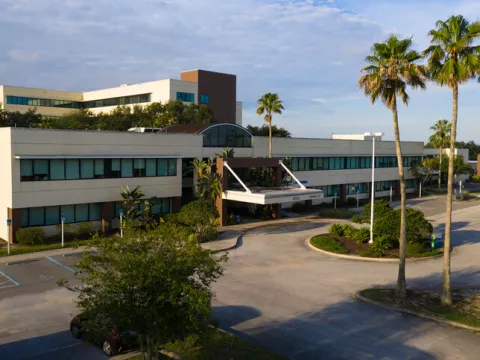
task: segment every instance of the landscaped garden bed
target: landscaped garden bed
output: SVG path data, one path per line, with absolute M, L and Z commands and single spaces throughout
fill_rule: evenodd
M 314 247 L 322 250 L 339 254 L 375 258 L 398 258 L 400 223 L 400 210 L 393 210 L 386 201 L 379 200 L 375 201 L 375 213 L 373 231 L 373 244 L 369 244 L 370 236 L 369 226 L 356 227 L 348 223 L 331 225 L 328 235 L 319 235 L 312 238 L 310 242 Z M 430 239 L 433 229 L 432 225 L 425 219 L 424 214 L 420 211 L 409 208 L 406 216 L 407 239 L 406 254 L 408 258 L 430 257 L 442 254 L 442 249 L 432 249 Z M 369 221 L 370 204 L 366 204 L 364 209 L 364 213 L 356 216 L 352 220 L 360 224 Z
M 407 290 L 407 297 L 403 300 L 399 300 L 395 299 L 395 289 L 390 289 L 374 288 L 361 291 L 361 296 L 372 301 L 403 310 L 408 310 L 423 316 L 436 318 L 461 324 L 476 328 L 480 331 L 480 290 L 457 290 L 452 292 L 453 302 L 453 306 L 446 306 L 441 304 L 439 293 L 434 291 L 420 290 Z

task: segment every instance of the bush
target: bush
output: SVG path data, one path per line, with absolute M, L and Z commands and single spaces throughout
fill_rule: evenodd
M 78 224 L 77 223 L 76 233 L 81 236 L 84 235 L 91 235 L 93 232 L 93 226 L 91 222 L 82 222 Z
M 421 254 L 425 252 L 425 246 L 423 243 L 417 242 L 413 242 L 415 243 L 407 243 L 406 248 L 406 256 L 409 257 L 417 257 L 421 255 Z
M 358 244 L 362 244 L 368 242 L 370 238 L 370 231 L 368 227 L 362 227 L 358 229 L 356 229 L 356 231 L 354 234 L 354 239 Z
M 391 238 L 387 236 L 380 236 L 375 238 L 374 237 L 374 241 L 372 245 L 372 249 L 376 252 L 383 254 L 385 254 L 387 250 L 388 250 L 394 247 L 395 243 L 395 241 Z
M 228 215 L 227 220 L 227 225 L 235 225 L 236 223 L 236 218 L 234 214 L 235 213 L 230 213 L 232 214 Z
M 316 247 L 320 249 L 340 254 L 345 254 L 349 251 L 343 247 L 343 245 L 334 239 L 328 236 L 316 236 L 311 239 L 311 244 Z
M 218 214 L 212 202 L 204 200 L 196 200 L 184 206 L 177 215 L 169 218 L 170 219 L 175 219 L 178 223 L 187 227 L 192 230 L 196 239 L 200 242 L 210 241 L 216 238 L 218 234 L 215 228 L 218 224 Z
M 350 224 L 345 224 L 343 227 L 343 229 L 344 237 L 351 240 L 354 240 L 357 230 L 355 227 Z
M 329 229 L 329 233 L 332 237 L 337 238 L 342 237 L 344 234 L 344 228 L 342 224 L 332 224 Z
M 352 218 L 352 222 L 355 223 L 360 224 L 367 223 L 369 222 L 369 218 L 366 216 L 361 215 L 359 214 L 355 214 Z
M 328 218 L 343 219 L 350 219 L 355 213 L 352 211 L 344 209 L 338 209 L 340 208 L 335 209 L 331 208 L 321 208 L 319 212 L 319 216 L 322 217 Z
M 45 244 L 45 234 L 43 230 L 44 229 L 36 228 L 22 228 L 16 231 L 16 238 L 17 242 L 23 245 L 41 245 Z
M 357 203 L 357 199 L 354 197 L 348 197 L 346 200 L 345 204 L 348 206 L 355 206 L 356 208 Z
M 390 206 L 389 202 L 388 202 L 384 200 L 375 200 L 374 205 L 374 216 L 375 218 L 383 216 L 390 213 L 390 212 L 394 211 Z M 371 203 L 369 203 L 364 206 L 363 214 L 367 217 L 370 217 L 371 211 Z

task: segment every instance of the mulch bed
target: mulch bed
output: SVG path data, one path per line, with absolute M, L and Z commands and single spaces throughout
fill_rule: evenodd
M 342 244 L 348 252 L 348 254 L 362 256 L 362 251 L 371 251 L 371 244 L 367 243 L 358 244 L 356 241 L 344 238 L 333 238 Z M 394 248 L 386 251 L 384 258 L 398 258 L 398 254 L 399 250 L 398 248 Z

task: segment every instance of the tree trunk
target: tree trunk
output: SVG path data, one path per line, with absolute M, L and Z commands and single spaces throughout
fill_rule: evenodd
M 439 168 L 439 174 L 438 185 L 439 191 L 441 188 L 441 182 L 442 166 L 442 145 L 440 145 L 440 151 Z
M 392 110 L 393 114 L 394 130 L 395 142 L 398 167 L 398 171 L 400 179 L 401 207 L 401 220 L 400 225 L 399 248 L 399 267 L 397 283 L 395 294 L 395 298 L 404 299 L 406 296 L 406 277 L 405 273 L 406 261 L 406 200 L 405 185 L 402 150 L 400 140 L 400 134 L 398 120 L 398 115 L 396 102 L 395 98 Z
M 455 84 L 453 88 L 453 101 L 452 112 L 451 135 L 449 161 L 448 171 L 447 200 L 445 230 L 444 253 L 443 282 L 443 286 L 441 298 L 442 305 L 452 305 L 451 284 L 450 251 L 451 247 L 451 236 L 452 214 L 453 179 L 454 175 L 454 154 L 456 137 L 458 106 L 458 84 Z
M 271 125 L 272 121 L 271 115 L 269 115 L 269 120 L 270 120 L 268 124 L 269 126 L 269 158 L 273 157 L 272 156 L 272 123 Z

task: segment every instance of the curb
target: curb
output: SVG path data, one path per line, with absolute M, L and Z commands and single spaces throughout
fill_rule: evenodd
M 339 254 L 320 249 L 316 247 L 311 244 L 311 239 L 316 236 L 326 235 L 328 234 L 321 234 L 315 235 L 307 238 L 306 243 L 309 248 L 313 250 L 329 256 L 349 260 L 369 262 L 397 263 L 399 262 L 399 258 L 380 258 L 364 257 L 353 255 Z M 435 256 L 416 258 L 407 258 L 406 261 L 409 262 L 415 262 L 431 260 L 437 259 L 444 256 L 443 252 L 442 254 L 434 255 Z M 452 250 L 451 254 L 455 253 Z
M 432 321 L 446 325 L 463 329 L 476 332 L 480 332 L 480 327 L 471 326 L 456 322 L 441 318 L 437 316 L 428 314 L 422 312 L 418 312 L 391 305 L 389 305 L 369 299 L 360 294 L 360 292 L 355 292 L 351 295 L 354 299 L 378 306 L 388 310 L 395 311 L 423 318 Z
M 92 251 L 85 248 L 79 249 L 81 248 L 75 249 L 71 248 L 70 251 L 64 253 L 54 254 L 48 253 L 57 250 L 62 250 L 61 248 L 59 249 L 51 250 L 47 250 L 29 253 L 25 254 L 9 255 L 0 257 L 0 263 L 9 264 L 11 265 L 36 261 L 43 259 L 46 256 L 62 256 L 66 257 L 81 254 L 86 251 Z M 9 259 L 16 257 L 20 257 L 24 256 L 27 258 L 23 259 L 9 261 Z
M 7 266 L 12 265 L 20 264 L 25 263 L 27 263 L 39 261 L 44 257 L 41 258 L 36 258 L 20 260 L 8 262 L 4 262 Z

